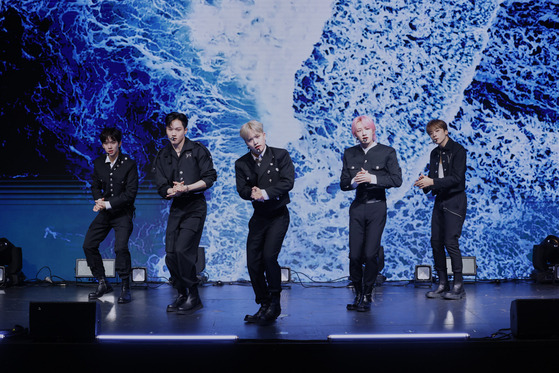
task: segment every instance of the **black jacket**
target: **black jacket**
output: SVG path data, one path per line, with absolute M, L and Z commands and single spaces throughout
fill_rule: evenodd
M 136 162 L 127 155 L 120 153 L 112 169 L 111 170 L 110 164 L 105 162 L 107 155 L 99 156 L 94 162 L 94 168 L 91 186 L 92 195 L 95 200 L 102 198 L 110 203 L 112 212 L 116 212 L 127 209 L 134 210 L 134 204 L 138 189 L 138 172 Z
M 265 214 L 272 213 L 276 210 L 286 205 L 290 202 L 289 191 L 293 188 L 295 176 L 294 166 L 288 152 L 284 149 L 267 146 L 260 166 L 257 165 L 250 152 L 244 155 L 235 162 L 236 182 L 237 191 L 240 197 L 245 200 L 251 200 L 251 191 L 254 186 L 265 190 L 268 195 L 269 200 L 262 202 L 256 201 L 252 201 L 255 212 Z
M 434 185 L 424 189 L 425 194 L 431 191 L 433 195 L 438 195 L 443 196 L 455 194 L 455 193 L 465 191 L 466 158 L 467 152 L 463 146 L 449 138 L 445 147 L 437 147 L 431 151 L 430 158 L 429 171 L 428 176 L 434 180 Z M 438 173 L 439 167 L 439 163 L 442 158 L 444 177 L 439 179 Z
M 183 194 L 175 199 L 187 199 L 200 194 L 205 190 L 211 187 L 217 179 L 217 174 L 214 168 L 212 157 L 208 149 L 200 143 L 186 138 L 179 157 L 170 143 L 160 151 L 155 161 L 155 181 L 158 193 L 161 197 L 166 198 L 168 189 L 173 187 L 174 180 L 178 182 L 183 181 L 185 185 L 191 184 L 200 180 L 204 181 L 206 185 L 206 189 L 190 193 Z
M 348 191 L 353 190 L 352 180 L 362 168 L 377 177 L 377 184 L 362 183 L 357 186 L 355 200 L 365 202 L 369 200 L 386 200 L 386 195 L 385 190 L 392 187 L 399 187 L 402 183 L 402 175 L 401 171 L 394 148 L 381 144 L 377 144 L 365 154 L 361 146 L 357 145 L 346 149 L 343 156 L 343 163 L 340 181 L 340 188 L 344 191 Z

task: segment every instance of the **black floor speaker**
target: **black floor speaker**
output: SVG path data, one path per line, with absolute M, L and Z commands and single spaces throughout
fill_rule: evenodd
M 555 338 L 559 337 L 559 299 L 517 299 L 511 302 L 510 314 L 511 330 L 513 336 L 517 338 L 534 339 L 542 339 Z
M 30 334 L 35 340 L 44 341 L 75 342 L 91 342 L 95 340 L 100 322 L 100 308 L 98 302 L 30 302 L 29 317 L 29 329 Z

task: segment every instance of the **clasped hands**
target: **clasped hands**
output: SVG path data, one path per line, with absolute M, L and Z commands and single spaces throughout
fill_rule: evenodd
M 372 176 L 369 172 L 362 168 L 361 169 L 356 175 L 353 180 L 356 184 L 367 183 L 371 183 L 372 181 Z
M 420 174 L 418 180 L 413 185 L 422 189 L 426 187 L 428 187 L 434 185 L 434 183 L 433 179 L 426 176 L 422 174 Z
M 184 181 L 179 182 L 175 181 L 173 183 L 173 187 L 168 189 L 167 192 L 167 198 L 177 197 L 183 194 L 183 193 L 187 193 L 189 189 L 187 185 L 184 185 Z
M 93 209 L 94 212 L 98 212 L 102 210 L 106 209 L 106 205 L 104 199 L 105 198 L 101 198 L 97 200 L 96 199 Z
M 253 186 L 251 192 L 251 199 L 253 200 L 262 202 L 265 201 L 265 198 L 263 194 L 261 189 L 255 186 Z

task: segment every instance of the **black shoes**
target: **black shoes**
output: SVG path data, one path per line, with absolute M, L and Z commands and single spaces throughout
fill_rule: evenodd
M 89 293 L 88 297 L 90 301 L 91 300 L 95 300 L 99 298 L 108 293 L 112 293 L 113 289 L 110 284 L 106 280 L 106 278 L 99 278 L 98 286 L 95 292 Z M 130 280 L 128 278 L 122 280 L 122 287 L 120 295 L 118 299 L 118 303 L 127 303 L 131 302 Z
M 185 290 L 179 290 L 179 294 L 173 303 L 167 306 L 167 312 L 176 312 L 179 314 L 188 314 L 193 312 L 204 307 L 199 296 L 197 285 L 193 287 L 189 288 L 188 292 Z
M 356 293 L 353 303 L 350 303 L 346 305 L 346 309 L 352 311 L 357 309 L 359 305 L 363 300 L 363 294 L 361 291 L 360 293 Z
M 434 299 L 443 298 L 444 294 L 450 291 L 450 289 L 448 283 L 444 283 L 440 282 L 436 290 L 427 292 L 426 295 L 427 298 Z
M 113 289 L 103 276 L 102 278 L 99 278 L 98 285 L 96 291 L 88 294 L 90 295 L 88 295 L 89 300 L 95 300 L 101 297 L 105 294 L 109 293 L 113 291 Z
M 265 313 L 271 304 L 267 303 L 263 303 L 257 312 L 253 315 L 245 315 L 244 321 L 248 323 L 258 323 L 258 321 Z
M 281 312 L 281 307 L 279 302 L 274 302 L 274 300 L 258 319 L 257 322 L 260 325 L 269 325 L 275 322 L 278 317 L 280 316 Z
M 352 311 L 365 312 L 369 311 L 371 307 L 372 299 L 373 286 L 367 286 L 362 290 L 359 284 L 354 284 L 355 292 L 355 297 L 353 303 L 347 304 L 345 309 Z
M 186 299 L 182 304 L 178 306 L 177 311 L 178 314 L 186 314 L 191 313 L 204 307 L 198 294 L 197 287 L 194 292 L 191 287 L 188 295 Z
M 280 315 L 281 314 L 280 295 L 274 292 L 267 301 L 262 302 L 259 310 L 253 315 L 246 315 L 244 319 L 245 323 L 254 323 L 260 325 L 268 325 L 273 324 Z
M 363 298 L 361 301 L 358 305 L 356 310 L 359 312 L 366 312 L 370 310 L 372 301 L 372 292 L 373 288 L 371 287 L 369 288 L 365 288 Z
M 359 283 L 353 283 L 354 290 L 355 296 L 353 303 L 350 303 L 346 305 L 346 309 L 351 311 L 353 310 L 357 310 L 358 306 L 363 300 L 363 294 L 362 285 Z
M 457 300 L 461 299 L 465 297 L 465 293 L 463 281 L 463 277 L 462 273 L 454 273 L 454 279 L 453 286 L 452 290 L 444 294 L 443 298 L 445 299 L 452 300 Z
M 459 300 L 465 297 L 466 294 L 462 285 L 463 284 L 454 284 L 453 289 L 450 291 L 444 294 L 443 298 L 449 300 Z
M 131 302 L 130 280 L 129 278 L 128 278 L 124 279 L 122 279 L 122 284 L 121 291 L 120 295 L 118 299 L 118 303 L 122 304 Z
M 430 291 L 426 293 L 426 297 L 432 299 L 437 299 L 458 300 L 464 298 L 466 294 L 464 289 L 463 282 L 463 277 L 462 273 L 454 273 L 454 280 L 452 290 L 450 288 L 448 283 L 448 279 L 446 273 L 440 275 L 440 279 L 438 287 L 435 291 Z
M 186 301 L 187 295 L 186 296 L 186 292 L 184 289 L 183 291 L 179 290 L 179 293 L 175 301 L 167 306 L 167 312 L 176 312 L 179 306 Z

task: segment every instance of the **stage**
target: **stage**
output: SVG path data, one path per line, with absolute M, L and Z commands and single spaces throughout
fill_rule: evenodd
M 35 364 L 34 356 L 41 356 L 42 362 L 53 369 L 77 364 L 84 370 L 128 365 L 139 368 L 154 368 L 184 366 L 184 371 L 193 368 L 210 370 L 221 368 L 230 371 L 265 370 L 270 368 L 251 363 L 255 356 L 268 358 L 272 368 L 288 367 L 290 372 L 305 369 L 340 372 L 343 368 L 372 367 L 391 367 L 397 371 L 413 368 L 417 371 L 430 370 L 436 364 L 445 364 L 450 371 L 482 371 L 533 363 L 541 367 L 552 364 L 559 344 L 556 339 L 515 338 L 510 331 L 511 302 L 517 299 L 549 299 L 557 297 L 559 286 L 552 284 L 538 284 L 529 280 L 502 282 L 471 282 L 466 285 L 467 298 L 457 301 L 427 299 L 424 295 L 427 289 L 408 282 L 386 282 L 375 290 L 373 307 L 370 312 L 363 313 L 345 310 L 345 306 L 352 298 L 352 293 L 345 283 L 288 283 L 282 294 L 282 314 L 273 326 L 261 326 L 243 323 L 244 316 L 257 310 L 250 285 L 246 283 L 204 284 L 200 291 L 205 308 L 188 315 L 166 313 L 166 305 L 174 299 L 176 292 L 166 283 L 138 285 L 132 289 L 133 302 L 128 304 L 117 304 L 119 289 L 98 300 L 100 321 L 96 340 L 87 342 L 73 342 L 57 339 L 36 341 L 29 329 L 30 302 L 87 302 L 87 295 L 95 286 L 87 283 L 35 284 L 5 288 L 0 291 L 0 328 L 7 334 L 0 342 L 0 357 L 22 367 Z M 141 340 L 128 340 L 136 336 Z

